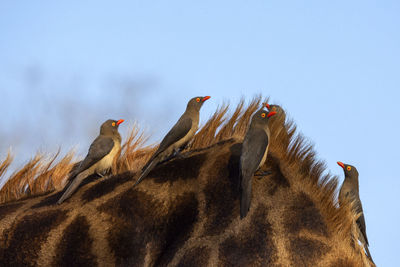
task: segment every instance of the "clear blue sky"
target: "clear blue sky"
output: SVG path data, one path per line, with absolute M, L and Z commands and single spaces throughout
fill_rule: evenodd
M 16 155 L 17 166 L 30 158 L 37 151 L 54 152 L 59 144 L 65 151 L 75 144 L 80 153 L 85 154 L 88 145 L 97 134 L 99 124 L 109 118 L 123 118 L 127 120 L 125 128 L 137 121 L 158 141 L 184 110 L 188 98 L 198 95 L 212 95 L 212 100 L 207 102 L 202 111 L 203 120 L 225 100 L 230 100 L 234 105 L 243 94 L 249 99 L 257 93 L 271 96 L 272 102 L 281 104 L 296 122 L 300 131 L 314 143 L 321 159 L 326 161 L 331 172 L 343 177 L 342 169 L 335 164 L 338 160 L 355 165 L 360 172 L 360 191 L 366 218 L 371 252 L 378 266 L 399 266 L 398 253 L 399 225 L 398 200 L 400 184 L 397 167 L 399 163 L 399 142 L 400 32 L 400 2 L 395 1 L 239 1 L 224 1 L 81 1 L 1 1 L 0 6 L 0 109 L 3 121 L 0 131 L 0 158 L 4 157 L 10 145 Z

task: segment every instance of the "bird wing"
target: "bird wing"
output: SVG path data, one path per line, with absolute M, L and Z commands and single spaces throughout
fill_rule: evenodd
M 350 190 L 343 192 L 341 188 L 340 195 L 338 195 L 343 197 L 343 196 L 351 202 L 353 203 L 353 209 L 356 214 L 361 214 L 357 220 L 356 221 L 361 233 L 362 234 L 367 245 L 369 245 L 369 244 L 366 232 L 366 226 L 365 219 L 362 206 L 361 201 L 357 193 L 356 193 L 352 190 Z
M 182 138 L 185 137 L 192 127 L 192 119 L 184 114 L 177 122 L 162 140 L 157 150 L 142 168 L 142 174 L 134 185 L 135 186 L 140 183 L 142 179 L 144 179 L 147 175 L 158 163 L 153 160 L 170 146 Z
M 110 153 L 114 146 L 114 142 L 112 138 L 100 135 L 93 142 L 90 147 L 87 155 L 80 165 L 79 170 L 77 173 L 79 173 L 89 168 L 94 164 Z
M 182 116 L 173 127 L 166 135 L 161 142 L 159 146 L 159 147 L 155 153 L 152 158 L 154 158 L 165 150 L 170 146 L 179 140 L 186 136 L 192 127 L 192 120 L 190 117 L 186 116 Z
M 365 219 L 361 203 L 361 202 L 358 198 L 358 201 L 356 201 L 356 211 L 359 213 L 361 213 L 360 217 L 358 218 L 356 222 L 365 240 L 367 245 L 369 245 L 369 244 L 366 232 L 366 226 Z
M 268 144 L 268 136 L 266 132 L 262 129 L 256 128 L 250 128 L 247 133 L 243 143 L 242 152 L 240 160 L 240 193 L 241 197 L 240 208 L 240 212 L 241 218 L 245 217 L 250 207 L 251 200 L 251 196 L 252 180 L 254 173 L 257 170 L 267 148 Z
M 262 159 L 266 151 L 268 144 L 269 139 L 267 133 L 263 129 L 259 128 L 252 128 L 248 130 L 243 143 L 242 152 L 240 160 L 241 168 L 241 173 L 244 175 L 253 174 L 257 170 Z

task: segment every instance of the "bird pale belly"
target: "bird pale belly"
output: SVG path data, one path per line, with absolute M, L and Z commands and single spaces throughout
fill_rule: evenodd
M 96 169 L 92 171 L 95 171 L 99 173 L 103 172 L 103 171 L 108 169 L 111 168 L 113 161 L 115 157 L 119 151 L 121 147 L 120 143 L 114 140 L 115 145 L 114 146 L 110 153 L 101 159 L 97 165 L 96 163 Z
M 192 127 L 188 133 L 181 139 L 175 143 L 170 146 L 166 151 L 165 156 L 171 155 L 173 153 L 174 149 L 179 148 L 190 140 L 191 140 L 194 135 L 196 132 L 198 127 Z
M 268 144 L 265 151 L 262 159 L 259 164 L 258 168 L 261 168 L 264 163 L 265 163 L 268 152 L 269 144 Z
M 268 144 L 265 150 L 262 160 L 261 160 L 259 165 L 258 168 L 259 168 L 264 164 L 268 153 L 269 143 L 268 141 Z M 269 141 L 270 137 L 270 131 L 268 127 L 266 130 L 266 131 L 268 139 Z

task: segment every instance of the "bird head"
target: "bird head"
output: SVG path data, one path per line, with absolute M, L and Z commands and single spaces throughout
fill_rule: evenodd
M 199 97 L 195 97 L 189 100 L 187 107 L 188 108 L 193 108 L 198 111 L 199 111 L 204 102 L 211 98 L 210 96 L 206 96 L 202 97 L 198 96 Z
M 266 107 L 268 110 L 269 111 L 266 116 L 268 118 L 277 114 L 282 111 L 283 113 L 283 110 L 279 107 L 281 106 L 275 105 L 270 105 L 267 103 L 263 103 L 263 107 Z
M 357 169 L 353 166 L 348 164 L 344 164 L 343 162 L 338 161 L 337 164 L 343 168 L 345 176 L 348 177 L 358 177 L 358 173 Z
M 106 121 L 101 125 L 100 132 L 100 134 L 112 134 L 116 132 L 118 132 L 118 128 L 121 123 L 125 121 L 123 119 L 117 120 L 112 120 L 110 119 Z
M 263 109 L 261 109 L 259 110 L 253 114 L 251 121 L 251 123 L 264 124 L 265 126 L 268 122 L 269 118 L 275 115 L 277 113 L 274 111 L 269 112 Z
M 271 105 L 267 103 L 263 103 L 263 107 L 265 107 L 269 110 L 268 111 L 272 112 L 276 112 L 277 116 L 278 117 L 279 117 L 283 118 L 283 122 L 284 120 L 285 122 L 286 116 L 285 112 L 281 106 L 272 104 Z

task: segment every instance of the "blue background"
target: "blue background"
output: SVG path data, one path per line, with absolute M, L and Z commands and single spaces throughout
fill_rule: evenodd
M 199 95 L 211 95 L 212 99 L 205 104 L 200 115 L 203 121 L 221 104 L 228 99 L 233 106 L 244 95 L 248 100 L 257 93 L 271 96 L 271 102 L 281 104 L 298 125 L 299 130 L 313 142 L 320 158 L 326 161 L 330 172 L 343 177 L 342 169 L 335 164 L 338 160 L 355 165 L 360 172 L 360 192 L 365 213 L 371 252 L 378 266 L 399 266 L 398 254 L 399 226 L 398 199 L 400 185 L 398 172 L 399 156 L 398 119 L 400 47 L 400 1 L 197 1 L 98 1 L 1 1 L 0 7 L 0 109 L 2 120 L 0 131 L 0 159 L 4 158 L 10 146 L 16 158 L 12 168 L 18 168 L 38 151 L 53 154 L 60 145 L 64 152 L 75 146 L 79 156 L 84 156 L 89 144 L 97 134 L 99 125 L 108 118 L 127 119 L 120 129 L 125 137 L 128 128 L 136 122 L 152 136 L 150 142 L 159 141 L 183 111 L 189 98 Z

